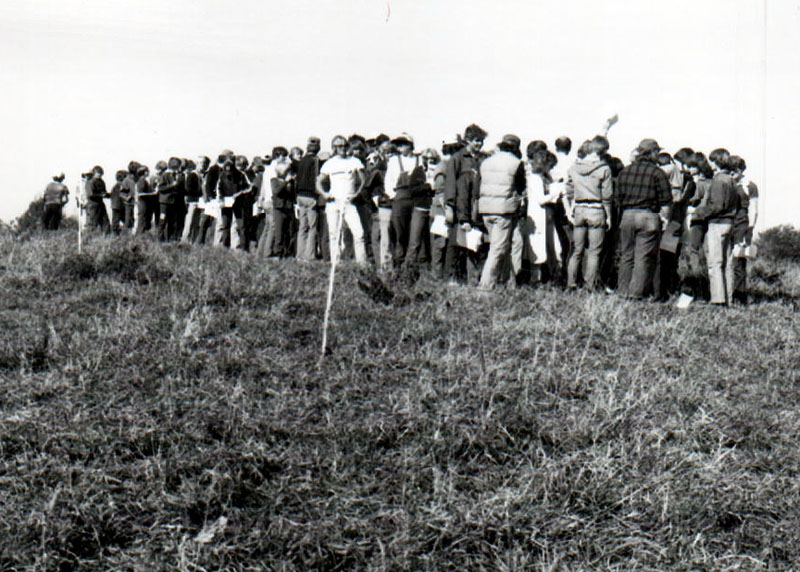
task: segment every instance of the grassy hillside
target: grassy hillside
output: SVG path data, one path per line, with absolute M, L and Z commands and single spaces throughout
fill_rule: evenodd
M 387 303 L 358 289 L 359 271 L 344 265 L 338 275 L 329 355 L 318 361 L 327 266 L 293 261 L 259 261 L 244 253 L 96 238 L 78 258 L 73 236 L 63 233 L 44 238 L 0 239 L 0 376 L 4 390 L 0 396 L 0 569 L 103 570 L 781 570 L 800 567 L 800 325 L 796 318 L 800 281 L 797 267 L 756 264 L 757 305 L 720 310 L 699 304 L 683 312 L 666 305 L 626 302 L 612 296 L 566 293 L 550 288 L 483 294 L 467 287 L 447 287 L 424 276 L 415 284 L 398 280 Z

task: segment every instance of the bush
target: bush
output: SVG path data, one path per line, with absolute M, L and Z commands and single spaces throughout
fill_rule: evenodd
M 783 225 L 771 228 L 761 233 L 757 240 L 760 255 L 771 260 L 796 262 L 800 261 L 800 231 L 789 225 Z

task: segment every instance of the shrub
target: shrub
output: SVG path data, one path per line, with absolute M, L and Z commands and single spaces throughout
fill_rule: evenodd
M 800 261 L 800 231 L 789 225 L 782 225 L 768 229 L 761 233 L 757 240 L 760 255 L 772 260 L 780 260 L 796 262 Z

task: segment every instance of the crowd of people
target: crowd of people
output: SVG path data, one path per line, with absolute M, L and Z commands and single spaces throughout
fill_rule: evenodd
M 275 147 L 270 155 L 248 158 L 225 150 L 213 161 L 205 156 L 192 160 L 175 157 L 155 163 L 154 171 L 134 160 L 117 173 L 109 192 L 100 165 L 83 175 L 80 200 L 88 228 L 101 232 L 157 236 L 160 241 L 179 241 L 254 252 L 257 257 L 294 257 L 306 261 L 346 257 L 385 273 L 406 268 L 426 269 L 450 283 L 469 283 L 490 291 L 502 282 L 515 286 L 551 282 L 571 289 L 603 290 L 629 298 L 667 300 L 679 294 L 721 305 L 746 301 L 746 264 L 757 214 L 758 187 L 746 177 L 746 161 L 721 148 L 706 155 L 685 146 L 670 156 L 652 139 L 643 139 L 632 153 L 629 164 L 609 155 L 608 122 L 602 133 L 580 144 L 574 154 L 569 137 L 558 137 L 552 150 L 541 140 L 530 141 L 523 154 L 519 137 L 507 133 L 492 151 L 483 151 L 487 132 L 473 123 L 450 143 L 416 152 L 412 135 L 365 137 L 336 135 L 331 142 L 331 152 L 322 152 L 320 138 L 308 137 L 306 149 Z M 60 174 L 45 189 L 44 227 L 56 229 L 68 191 Z

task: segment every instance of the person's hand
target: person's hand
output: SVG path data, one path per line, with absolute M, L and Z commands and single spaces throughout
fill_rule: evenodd
M 469 232 L 472 228 L 472 225 L 468 222 L 463 222 L 465 223 L 461 223 L 460 226 L 461 230 L 465 232 Z
M 571 208 L 566 209 L 566 216 L 570 224 L 574 226 L 574 207 L 569 207 Z
M 607 230 L 611 231 L 612 225 L 611 221 L 608 217 L 605 222 L 606 231 Z
M 454 211 L 451 206 L 445 205 L 444 210 L 446 223 L 452 225 L 455 221 Z

